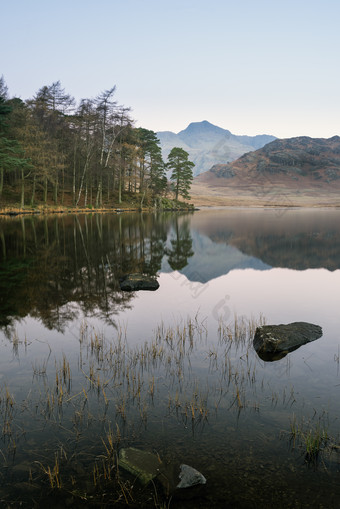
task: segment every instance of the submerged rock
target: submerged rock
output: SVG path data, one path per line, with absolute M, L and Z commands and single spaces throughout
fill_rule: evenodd
M 206 478 L 196 469 L 185 464 L 182 464 L 180 467 L 181 470 L 179 475 L 180 481 L 177 486 L 177 488 L 186 488 L 201 484 L 206 484 Z
M 131 447 L 127 448 L 121 449 L 119 455 L 119 467 L 127 471 L 137 478 L 144 485 L 148 484 L 152 480 L 160 473 L 161 462 L 158 456 L 150 452 Z
M 154 291 L 159 288 L 159 284 L 157 280 L 154 276 L 144 275 L 146 274 L 135 273 L 137 274 L 129 274 L 120 279 L 120 287 L 122 291 L 136 291 L 143 290 Z
M 257 328 L 254 336 L 253 345 L 258 355 L 264 360 L 268 361 L 277 360 L 283 357 L 288 353 L 295 350 L 305 344 L 320 338 L 322 335 L 322 329 L 320 326 L 304 322 L 295 322 L 290 324 L 270 325 L 265 325 Z

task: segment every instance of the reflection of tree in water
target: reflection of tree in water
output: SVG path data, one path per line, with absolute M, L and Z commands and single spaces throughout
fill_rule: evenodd
M 175 238 L 171 239 L 171 249 L 167 249 L 166 253 L 168 256 L 168 262 L 170 266 L 173 270 L 180 270 L 185 267 L 188 263 L 188 258 L 194 255 L 192 248 L 192 238 L 190 234 L 190 230 L 188 220 L 183 220 L 179 226 L 178 216 L 176 217 L 174 223 L 174 228 Z
M 153 275 L 160 269 L 166 242 L 169 218 L 162 215 L 144 214 L 104 215 L 89 215 L 53 217 L 26 217 L 22 219 L 3 220 L 0 224 L 0 326 L 9 326 L 14 320 L 30 315 L 39 319 L 50 329 L 54 328 L 62 331 L 66 323 L 76 318 L 80 308 L 86 316 L 93 314 L 114 324 L 114 315 L 129 306 L 133 295 L 120 291 L 119 277 L 128 272 L 145 272 Z

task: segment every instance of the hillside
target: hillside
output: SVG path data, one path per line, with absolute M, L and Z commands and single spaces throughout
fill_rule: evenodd
M 225 164 L 214 165 L 210 170 L 196 178 L 192 190 L 193 199 L 196 204 L 200 204 L 199 196 L 209 195 L 211 199 L 211 204 L 225 204 L 231 200 L 239 199 L 239 205 L 252 198 L 254 203 L 287 205 L 288 204 L 304 205 L 308 201 L 312 204 L 339 204 L 340 188 L 340 136 L 335 136 L 329 139 L 317 139 L 306 137 L 300 137 L 273 141 L 260 149 L 243 155 L 238 160 Z
M 194 174 L 196 176 L 210 169 L 213 165 L 221 163 L 227 163 L 233 161 L 244 154 L 262 147 L 276 138 L 268 135 L 248 136 L 240 136 L 232 134 L 229 130 L 225 130 L 206 121 L 190 123 L 187 128 L 176 134 L 170 131 L 158 132 L 157 136 L 160 141 L 163 157 L 165 161 L 169 153 L 174 146 L 184 148 L 189 154 L 189 159 L 195 163 Z
M 210 169 L 217 176 L 230 178 L 236 175 L 253 175 L 255 179 L 259 175 L 283 176 L 288 179 L 297 180 L 302 177 L 310 177 L 316 181 L 329 182 L 340 179 L 340 137 L 336 136 L 329 139 L 315 139 L 306 137 L 302 137 L 273 141 L 262 148 L 254 152 L 245 154 L 236 161 L 229 164 L 221 164 Z

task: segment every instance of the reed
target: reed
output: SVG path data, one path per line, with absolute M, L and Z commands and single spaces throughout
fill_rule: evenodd
M 323 426 L 320 420 L 313 426 L 311 422 L 306 424 L 303 419 L 299 423 L 294 413 L 290 421 L 290 430 L 289 434 L 293 449 L 297 444 L 303 452 L 306 463 L 315 463 L 319 456 L 320 452 L 326 449 L 329 443 L 330 439 L 327 429 L 324 424 Z
M 305 449 L 305 460 L 308 462 L 314 462 L 316 461 L 321 450 L 325 448 L 329 440 L 329 437 L 326 429 L 322 428 L 319 423 L 315 428 L 309 429 L 303 433 L 302 437 Z
M 44 473 L 48 480 L 49 484 L 52 489 L 61 489 L 62 485 L 60 474 L 59 456 L 57 452 L 55 455 L 54 465 L 53 463 L 52 469 L 50 466 L 45 467 L 42 463 L 38 462 L 35 462 L 39 464 L 42 471 Z

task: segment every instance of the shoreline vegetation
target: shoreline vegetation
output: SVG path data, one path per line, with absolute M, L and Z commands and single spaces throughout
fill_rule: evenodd
M 200 210 L 207 210 L 217 208 L 227 208 L 272 209 L 332 209 L 336 209 L 340 208 L 340 204 L 330 203 L 314 203 L 298 204 L 299 203 L 285 204 L 249 203 L 235 200 L 235 203 L 222 203 L 218 202 L 214 204 L 210 203 L 203 203 L 197 206 L 193 204 L 181 203 L 175 203 L 172 205 L 159 207 L 149 206 L 139 207 L 128 205 L 118 207 L 114 205 L 98 208 L 85 207 L 59 206 L 48 205 L 46 206 L 40 206 L 33 208 L 30 207 L 22 208 L 14 206 L 8 206 L 0 209 L 0 217 L 15 217 L 25 215 L 45 215 L 68 214 L 99 214 L 114 213 L 118 214 L 125 213 L 173 212 L 192 212 Z
M 115 86 L 99 94 L 93 99 L 82 99 L 77 105 L 74 98 L 67 94 L 58 81 L 39 89 L 33 98 L 25 100 L 15 97 L 10 98 L 4 78 L 0 76 L 0 210 L 13 212 L 18 209 L 26 214 L 29 209 L 35 213 L 47 210 L 52 212 L 68 210 L 81 211 L 114 209 L 124 210 L 165 209 L 174 210 L 192 208 L 182 201 L 190 200 L 189 192 L 193 178 L 193 164 L 188 158 L 189 154 L 179 147 L 173 147 L 165 162 L 156 133 L 142 127 L 135 127 L 129 108 L 118 104 L 115 98 Z
M 33 207 L 28 206 L 23 208 L 15 205 L 10 205 L 0 208 L 0 216 L 36 215 L 61 214 L 73 214 L 96 213 L 114 213 L 137 212 L 151 212 L 155 211 L 160 212 L 166 212 L 170 211 L 175 212 L 187 211 L 190 212 L 198 209 L 192 204 L 174 200 L 163 199 L 154 204 L 145 205 L 142 207 L 135 204 L 127 202 L 119 205 L 104 206 L 96 208 L 91 206 L 87 207 L 63 206 L 57 206 L 50 204 Z
M 208 188 L 205 195 L 197 193 L 194 185 L 191 203 L 173 199 L 165 198 L 160 198 L 154 202 L 148 201 L 141 206 L 136 199 L 126 200 L 119 204 L 118 203 L 103 205 L 100 207 L 91 206 L 57 205 L 50 203 L 33 206 L 28 205 L 23 207 L 14 203 L 9 203 L 4 206 L 0 206 L 0 216 L 37 215 L 60 214 L 109 213 L 148 212 L 191 212 L 204 209 L 221 208 L 253 208 L 284 209 L 296 208 L 303 209 L 312 208 L 316 209 L 331 208 L 340 208 L 340 202 L 337 196 L 321 195 L 320 198 L 307 196 L 304 197 L 291 195 L 289 199 L 275 201 L 268 199 L 255 197 L 244 193 L 232 195 L 231 193 L 226 196 L 222 194 L 214 196 Z

